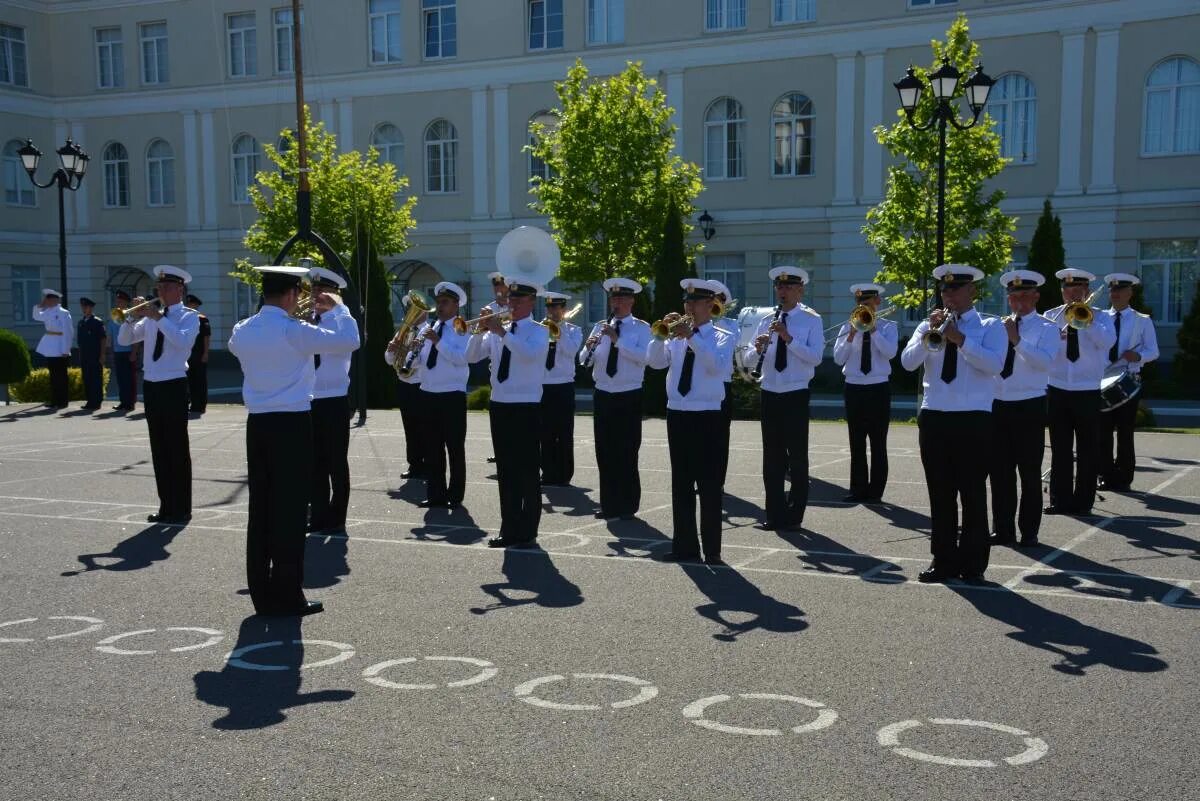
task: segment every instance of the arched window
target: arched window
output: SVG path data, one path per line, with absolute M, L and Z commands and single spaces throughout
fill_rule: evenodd
M 457 191 L 457 133 L 455 127 L 445 119 L 437 119 L 427 127 L 424 136 L 426 170 L 425 187 L 426 193 L 449 193 Z
M 548 112 L 543 111 L 536 114 L 530 119 L 529 130 L 529 144 L 531 148 L 539 143 L 539 138 L 534 130 L 534 125 L 539 125 L 544 132 L 556 129 L 558 125 L 558 118 Z M 529 174 L 531 179 L 536 176 L 542 180 L 549 180 L 553 172 L 547 163 L 530 152 L 529 157 Z
M 103 151 L 102 156 L 104 195 L 104 206 L 110 208 L 129 208 L 129 166 L 128 153 L 125 147 L 116 141 L 107 145 Z
M 175 204 L 174 171 L 174 157 L 172 147 L 163 139 L 155 139 L 147 148 L 147 201 L 149 206 L 169 206 Z
M 805 95 L 798 93 L 790 93 L 777 100 L 772 109 L 773 143 L 773 176 L 797 176 L 813 174 L 813 135 L 814 113 L 812 101 Z
M 388 123 L 382 123 L 375 128 L 371 138 L 371 144 L 378 151 L 380 163 L 389 162 L 394 165 L 398 176 L 405 174 L 404 163 L 405 152 L 403 135 L 395 125 Z
M 3 148 L 3 178 L 5 198 L 5 204 L 32 207 L 36 205 L 34 186 L 25 173 L 18 151 L 24 144 L 17 140 L 11 140 Z
M 1034 85 L 1025 75 L 1010 73 L 999 77 L 990 93 L 986 112 L 996 121 L 996 131 L 1001 140 L 1001 155 L 1019 164 L 1035 162 L 1036 157 L 1037 99 Z
M 1143 140 L 1142 151 L 1144 155 L 1200 153 L 1200 64 L 1188 57 L 1175 57 L 1162 62 L 1153 69 L 1147 79 L 1145 91 Z
M 242 134 L 235 139 L 232 146 L 231 174 L 232 200 L 233 204 L 245 204 L 250 202 L 249 189 L 253 184 L 256 175 L 259 170 L 259 160 L 260 154 L 258 142 L 255 138 L 247 134 Z
M 705 112 L 704 162 L 706 179 L 728 179 L 744 177 L 744 156 L 745 122 L 741 104 L 732 98 L 724 97 L 713 102 Z

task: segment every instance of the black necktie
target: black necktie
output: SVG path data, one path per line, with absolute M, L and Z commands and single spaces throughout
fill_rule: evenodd
M 498 382 L 503 382 L 507 379 L 509 372 L 511 353 L 506 344 L 502 349 L 500 361 L 497 372 L 497 378 Z M 513 321 L 511 328 L 511 333 L 515 335 L 517 322 Z
M 430 370 L 436 366 L 438 358 L 437 343 L 431 343 L 430 352 L 427 358 L 426 365 Z M 444 329 L 445 322 L 441 321 L 438 325 L 436 333 L 439 338 L 440 338 Z
M 555 364 L 557 344 L 557 341 L 550 341 L 545 365 L 547 370 L 552 370 Z
M 862 336 L 862 349 L 860 359 L 860 372 L 865 376 L 870 374 L 872 367 L 871 340 L 871 331 L 865 331 Z
M 1067 359 L 1073 363 L 1077 361 L 1080 355 L 1077 329 L 1068 327 L 1067 336 Z
M 694 367 L 695 357 L 695 353 L 687 344 L 685 339 L 685 348 L 686 352 L 682 366 L 678 383 L 678 391 L 681 396 L 685 396 L 690 392 Z
M 314 354 L 314 368 L 319 370 L 321 363 L 321 358 L 320 354 Z M 317 314 L 314 316 L 313 325 L 319 325 L 321 318 L 321 314 Z
M 1113 345 L 1109 350 L 1108 359 L 1110 363 L 1115 363 L 1118 359 L 1118 349 L 1121 327 L 1121 312 L 1117 312 L 1115 316 L 1115 321 L 1116 339 Z
M 950 383 L 956 378 L 957 372 L 957 345 L 949 342 L 946 342 L 941 374 L 941 380 L 945 383 Z
M 1007 348 L 1006 356 L 1003 368 L 1000 374 L 1003 379 L 1007 379 L 1012 375 L 1015 361 L 1015 346 L 1013 342 L 1009 341 Z M 1019 333 L 1020 318 L 1018 317 L 1015 322 Z
M 786 345 L 777 333 L 776 338 L 776 344 L 774 368 L 777 373 L 781 373 L 786 370 L 787 362 L 787 350 Z M 780 316 L 780 322 L 786 327 L 787 313 L 783 312 Z
M 615 377 L 617 372 L 618 356 L 618 351 L 615 340 L 611 345 L 608 355 L 606 365 L 606 372 L 609 377 Z M 617 320 L 615 323 L 615 328 L 618 338 L 620 333 L 621 321 Z
M 152 356 L 152 361 L 157 361 L 162 355 L 164 347 L 165 338 L 160 328 L 156 328 L 156 333 L 155 344 Z M 164 310 L 163 315 L 163 319 L 167 319 L 167 311 Z

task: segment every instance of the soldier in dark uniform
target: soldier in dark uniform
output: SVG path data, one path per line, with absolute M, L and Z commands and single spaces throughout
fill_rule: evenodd
M 135 400 L 136 346 L 118 344 L 117 339 L 121 324 L 111 319 L 107 324 L 108 342 L 113 354 L 113 379 L 117 385 L 119 403 L 112 408 L 117 411 L 129 412 L 134 410 Z M 114 294 L 116 307 L 123 310 L 129 307 L 131 296 L 123 290 L 119 290 Z
M 190 406 L 189 412 L 202 415 L 206 410 L 208 395 L 207 365 L 209 354 L 209 345 L 211 337 L 211 325 L 207 316 L 198 311 L 203 302 L 195 294 L 188 294 L 185 300 L 185 306 L 196 311 L 200 321 L 200 329 L 188 360 L 187 376 L 189 391 Z
M 83 316 L 78 325 L 77 338 L 81 371 L 86 401 L 81 408 L 88 411 L 97 411 L 101 407 L 103 386 L 102 373 L 107 342 L 107 333 L 105 324 L 94 316 L 95 303 L 90 298 L 82 297 L 80 303 Z

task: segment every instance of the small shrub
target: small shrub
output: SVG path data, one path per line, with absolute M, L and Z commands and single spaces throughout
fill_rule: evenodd
M 489 384 L 475 388 L 467 395 L 467 410 L 485 410 L 489 408 L 491 388 Z
M 23 381 L 10 385 L 11 398 L 16 402 L 29 403 L 48 403 L 51 399 L 49 372 L 46 367 L 31 371 Z M 68 367 L 68 398 L 72 401 L 86 400 L 81 369 L 77 367 Z M 102 370 L 102 398 L 107 387 L 111 372 L 107 367 Z
M 1156 422 L 1155 417 L 1152 411 L 1144 401 L 1130 401 L 1139 403 L 1135 418 L 1135 428 L 1152 427 L 1156 427 Z
M 732 386 L 732 415 L 735 420 L 761 420 L 761 392 L 758 384 L 735 376 Z
M 23 339 L 12 331 L 5 329 L 0 329 L 0 384 L 13 384 L 24 380 L 32 370 L 31 358 L 27 347 Z

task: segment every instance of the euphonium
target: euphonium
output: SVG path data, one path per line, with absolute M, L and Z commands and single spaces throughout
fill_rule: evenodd
M 400 345 L 393 366 L 399 376 L 406 377 L 412 374 L 413 368 L 413 361 L 410 357 L 415 350 L 419 349 L 419 340 L 416 322 L 431 309 L 433 304 L 421 293 L 415 290 L 410 290 L 407 295 L 408 303 L 403 320 L 395 336 Z

